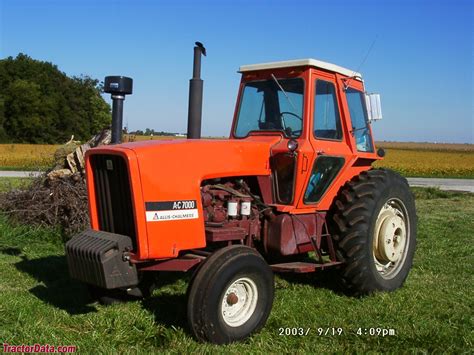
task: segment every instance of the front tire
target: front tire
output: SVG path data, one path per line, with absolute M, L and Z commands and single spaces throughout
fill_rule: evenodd
M 188 322 L 193 334 L 198 340 L 207 341 L 218 344 L 223 344 L 241 340 L 258 331 L 264 326 L 272 308 L 274 289 L 274 283 L 273 274 L 269 266 L 257 251 L 248 247 L 235 245 L 223 248 L 211 255 L 197 271 L 189 287 L 188 294 Z
M 336 244 L 339 258 L 345 262 L 342 271 L 342 279 L 349 292 L 358 295 L 368 294 L 378 291 L 392 291 L 402 286 L 407 277 L 412 264 L 416 241 L 416 226 L 417 220 L 414 199 L 405 178 L 390 170 L 381 169 L 367 171 L 362 173 L 344 186 L 335 201 L 330 216 L 330 229 Z

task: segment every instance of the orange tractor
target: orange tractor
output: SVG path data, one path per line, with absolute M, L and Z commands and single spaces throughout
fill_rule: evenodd
M 225 343 L 243 339 L 263 327 L 271 311 L 274 295 L 273 273 L 306 273 L 333 267 L 339 268 L 342 281 L 352 293 L 361 295 L 379 291 L 393 291 L 403 284 L 411 268 L 416 238 L 416 214 L 414 200 L 406 180 L 392 171 L 372 168 L 371 164 L 384 156 L 383 150 L 375 148 L 370 122 L 381 117 L 379 95 L 366 95 L 361 74 L 335 65 L 312 59 L 286 61 L 243 66 L 239 69 L 242 76 L 229 140 L 200 139 L 200 132 L 203 82 L 200 78 L 200 60 L 206 49 L 198 42 L 195 48 L 194 75 L 190 85 L 188 139 L 149 141 L 110 145 L 89 150 L 86 155 L 86 166 L 91 228 L 73 237 L 65 247 L 71 276 L 83 282 L 104 299 L 120 292 L 142 297 L 148 294 L 154 278 L 161 271 L 192 272 L 188 292 L 187 311 L 190 330 L 198 340 Z M 113 143 L 120 143 L 123 98 L 132 92 L 132 79 L 124 77 L 106 77 L 105 91 L 111 93 L 113 100 Z

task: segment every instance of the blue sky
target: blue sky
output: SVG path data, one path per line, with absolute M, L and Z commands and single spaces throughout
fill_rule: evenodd
M 229 133 L 240 76 L 237 72 L 239 65 L 311 57 L 335 63 L 354 70 L 358 68 L 373 40 L 377 40 L 368 58 L 359 70 L 364 76 L 367 91 L 381 93 L 384 120 L 374 123 L 375 138 L 382 140 L 474 143 L 473 92 L 473 2 L 469 0 L 425 0 L 279 1 L 177 1 L 113 0 L 108 1 L 28 0 L 0 0 L 0 57 L 15 56 L 21 51 L 36 59 L 53 62 L 68 75 L 86 74 L 102 80 L 105 75 L 117 74 L 131 76 L 134 80 L 134 94 L 125 100 L 125 120 L 131 130 L 147 128 L 177 132 L 186 132 L 188 85 L 192 72 L 192 47 L 196 40 L 204 42 L 209 54 L 203 61 L 204 97 L 203 120 L 203 134 L 225 136 Z

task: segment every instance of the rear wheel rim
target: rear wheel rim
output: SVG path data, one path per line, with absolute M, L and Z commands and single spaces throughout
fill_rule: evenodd
M 376 270 L 381 277 L 385 279 L 391 279 L 398 275 L 406 261 L 410 240 L 410 225 L 407 210 L 403 202 L 395 197 L 387 201 L 382 207 L 378 215 L 374 231 L 372 251 L 373 257 Z
M 258 299 L 258 291 L 256 283 L 251 279 L 247 277 L 243 277 L 238 279 L 231 284 L 224 293 L 221 302 L 221 314 L 224 321 L 229 327 L 238 327 L 246 323 L 251 317 L 255 311 Z

